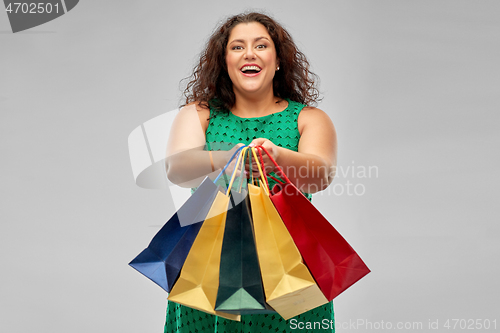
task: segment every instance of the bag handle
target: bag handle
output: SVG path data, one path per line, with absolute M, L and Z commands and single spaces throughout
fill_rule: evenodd
M 236 150 L 231 157 L 227 163 L 219 174 L 214 181 L 215 184 L 221 176 L 228 167 L 229 165 L 235 157 L 236 155 L 240 153 L 243 148 L 248 147 L 246 146 L 242 146 Z
M 243 161 L 244 163 L 244 156 L 249 147 L 248 146 L 244 146 L 240 149 L 240 153 L 239 155 L 236 164 L 235 162 L 235 167 L 232 174 L 230 182 L 226 191 L 226 196 L 229 196 L 231 191 L 232 186 L 235 179 L 236 173 L 237 170 L 240 163 L 241 158 L 243 157 Z M 242 163 L 242 168 L 244 164 Z
M 267 180 L 267 177 L 269 177 L 276 181 L 278 183 L 282 185 L 284 184 L 284 181 L 278 179 L 269 174 L 267 174 L 264 167 L 261 169 L 263 169 L 264 177 L 266 181 L 265 183 L 267 187 L 266 190 L 269 195 L 270 189 L 271 191 L 269 184 Z M 261 163 L 263 165 L 265 164 L 263 158 L 262 154 L 259 148 L 261 148 L 260 146 L 255 148 L 258 149 L 259 154 Z
M 262 163 L 264 166 L 262 154 L 260 150 L 264 150 L 269 158 L 279 171 L 280 175 L 280 177 L 284 178 L 286 183 L 293 185 L 292 183 L 285 174 L 281 167 L 280 167 L 269 153 L 265 147 L 261 146 L 259 146 L 255 147 L 259 149 L 259 154 L 262 160 Z M 284 183 L 275 178 L 271 176 L 269 176 L 281 184 L 285 184 Z M 265 169 L 264 172 L 265 174 Z
M 243 171 L 245 167 L 245 163 L 246 159 L 250 157 L 250 151 L 247 146 L 247 148 L 243 153 L 242 151 L 243 157 L 240 167 L 241 172 L 239 178 L 238 192 L 242 192 L 241 191 L 243 184 L 243 179 L 247 177 L 243 177 L 244 174 Z
M 266 174 L 265 169 L 264 167 L 264 172 L 266 175 L 266 180 L 268 176 L 269 177 L 274 180 L 278 183 L 282 185 L 286 183 L 284 181 L 273 176 L 269 174 Z M 260 150 L 261 146 L 259 146 L 255 148 L 257 148 L 259 149 L 259 153 L 261 160 L 263 166 L 264 164 L 264 163 L 261 151 Z M 280 168 L 280 172 L 282 173 L 282 171 Z
M 255 151 L 257 150 L 258 152 L 258 149 L 254 148 L 252 148 L 252 152 L 256 161 L 257 166 L 258 168 L 261 180 L 261 182 L 264 186 L 266 192 L 269 196 L 269 187 L 266 175 L 265 170 L 261 165 Z M 253 177 L 253 171 L 252 173 L 252 179 Z
M 252 163 L 252 156 L 254 148 L 252 148 L 252 149 L 248 151 L 248 158 L 249 170 Z M 255 185 L 255 181 L 253 176 L 253 172 L 250 172 L 250 183 L 254 185 Z

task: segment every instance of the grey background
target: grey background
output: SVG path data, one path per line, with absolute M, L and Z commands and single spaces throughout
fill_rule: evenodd
M 339 324 L 360 319 L 374 322 L 423 322 L 425 332 L 428 321 L 438 319 L 441 328 L 447 318 L 500 320 L 498 196 L 500 56 L 500 2 L 496 1 L 395 1 L 275 1 L 252 1 L 253 9 L 265 9 L 288 29 L 320 78 L 325 99 L 319 106 L 330 115 L 338 131 L 340 166 L 378 166 L 378 178 L 338 177 L 333 184 L 362 183 L 366 190 L 364 195 L 315 195 L 315 205 L 347 239 L 373 271 L 335 300 L 336 319 Z M 126 140 L 131 130 L 155 116 L 176 108 L 180 102 L 179 80 L 188 75 L 210 32 L 221 19 L 249 8 L 244 2 L 82 1 L 69 14 L 23 33 L 11 34 L 6 12 L 0 14 L 1 205 L 0 244 L 0 332 L 162 332 L 165 315 L 166 293 L 126 264 L 146 246 L 159 227 L 175 210 L 168 190 L 145 190 L 134 185 Z M 372 331 L 363 326 L 357 332 Z

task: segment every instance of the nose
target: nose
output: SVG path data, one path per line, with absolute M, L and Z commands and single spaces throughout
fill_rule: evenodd
M 255 58 L 255 54 L 254 51 L 252 47 L 247 47 L 245 53 L 245 59 L 253 59 Z

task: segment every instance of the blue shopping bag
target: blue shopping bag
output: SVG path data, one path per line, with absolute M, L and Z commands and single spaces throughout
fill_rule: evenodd
M 128 264 L 154 282 L 166 291 L 169 292 L 178 278 L 183 265 L 194 241 L 208 213 L 217 194 L 222 189 L 210 179 L 207 176 L 201 184 L 193 194 L 183 205 L 166 223 L 153 238 L 147 248 L 143 250 L 140 254 Z M 244 147 L 240 147 L 233 155 L 217 179 L 221 176 L 231 162 Z

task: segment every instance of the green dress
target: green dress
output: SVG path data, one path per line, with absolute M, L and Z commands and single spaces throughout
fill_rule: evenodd
M 291 332 L 335 332 L 333 301 L 285 321 L 278 313 L 251 315 L 243 315 L 240 322 L 229 320 L 184 306 L 173 302 L 168 302 L 166 322 L 164 332 L 169 333 L 222 333 L 248 333 L 253 332 L 257 333 L 272 332 L 282 333 Z M 287 99 L 288 105 L 285 110 L 262 117 L 250 118 L 242 118 L 234 115 L 230 112 L 216 112 L 210 109 L 210 121 L 206 133 L 206 140 L 207 150 L 228 150 L 238 143 L 248 144 L 256 138 L 267 138 L 277 145 L 297 152 L 300 135 L 297 121 L 300 112 L 305 105 Z M 268 178 L 270 188 L 276 183 L 272 179 Z M 305 195 L 311 198 L 310 194 Z

